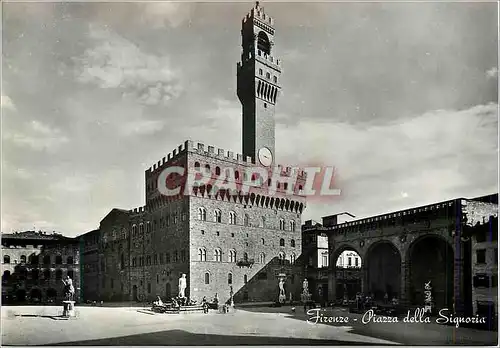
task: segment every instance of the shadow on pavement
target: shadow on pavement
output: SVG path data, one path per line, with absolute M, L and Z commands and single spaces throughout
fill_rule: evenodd
M 69 320 L 76 319 L 73 317 L 67 317 L 60 315 L 46 315 L 26 314 L 16 314 L 15 317 L 32 318 L 41 318 L 55 320 Z
M 256 336 L 251 335 L 247 336 L 235 336 L 207 334 L 196 334 L 181 330 L 170 330 L 165 331 L 112 338 L 52 344 L 49 346 L 105 346 L 109 345 L 118 346 L 142 346 L 187 345 L 269 345 L 277 346 L 278 345 L 299 345 L 303 346 L 312 345 L 360 345 L 360 342 L 355 342 L 331 340 L 274 337 Z M 372 345 L 368 344 L 363 343 L 363 345 Z

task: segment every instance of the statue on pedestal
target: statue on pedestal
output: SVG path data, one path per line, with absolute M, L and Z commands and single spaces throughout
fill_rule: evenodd
M 181 298 L 185 298 L 185 290 L 187 286 L 186 274 L 182 274 L 182 275 L 179 279 L 178 288 L 179 286 L 179 292 L 178 297 Z
M 311 295 L 309 292 L 308 285 L 308 283 L 307 279 L 304 279 L 303 284 L 303 290 L 301 295 L 301 299 L 304 304 L 310 301 Z
M 62 280 L 64 287 L 63 313 L 63 317 L 75 317 L 74 304 L 75 303 L 73 299 L 75 291 L 72 280 L 69 276 L 66 276 L 66 278 Z

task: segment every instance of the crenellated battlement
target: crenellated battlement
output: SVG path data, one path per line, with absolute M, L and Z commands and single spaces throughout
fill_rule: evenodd
M 242 24 L 243 24 L 250 20 L 259 20 L 263 24 L 270 27 L 273 31 L 274 21 L 274 19 L 270 16 L 265 13 L 264 8 L 259 6 L 259 2 L 256 2 L 256 6 L 250 10 L 250 11 L 242 20 Z
M 163 169 L 164 165 L 176 159 L 180 155 L 182 155 L 188 152 L 228 162 L 228 164 L 237 165 L 248 167 L 254 166 L 256 163 L 251 157 L 240 154 L 236 154 L 232 151 L 230 151 L 210 145 L 205 144 L 200 142 L 196 142 L 191 140 L 187 140 L 176 149 L 175 149 L 160 161 L 159 161 L 147 170 L 147 174 L 151 174 L 158 170 Z M 290 176 L 292 173 L 292 167 L 285 167 L 281 165 L 277 165 L 280 169 L 282 176 Z M 298 178 L 305 178 L 305 174 L 303 170 L 298 171 Z
M 256 60 L 264 64 L 270 65 L 274 67 L 275 67 L 276 70 L 281 71 L 281 60 L 270 55 L 265 54 L 265 53 L 258 49 L 256 49 Z
M 135 214 L 142 214 L 146 212 L 146 206 L 141 206 L 141 207 L 130 209 L 132 210 L 129 210 L 130 213 Z
M 180 145 L 165 157 L 164 157 L 147 170 L 147 173 L 152 173 L 161 168 L 167 163 L 176 159 L 180 156 L 180 155 L 185 153 L 187 149 L 191 148 L 192 141 L 189 140 L 184 142 L 184 143 Z
M 201 155 L 210 157 L 229 162 L 233 164 L 247 166 L 255 164 L 251 157 L 240 154 L 235 155 L 233 151 L 230 151 L 210 145 L 205 144 L 200 142 L 187 141 L 185 144 L 189 146 L 188 151 L 194 153 Z

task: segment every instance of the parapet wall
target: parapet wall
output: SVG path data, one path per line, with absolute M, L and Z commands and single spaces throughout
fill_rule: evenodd
M 274 67 L 277 71 L 282 72 L 281 65 L 281 60 L 270 55 L 268 55 L 260 50 L 257 49 L 256 52 L 257 53 L 256 57 L 257 61 L 261 62 L 261 63 L 269 65 Z
M 163 169 L 165 165 L 178 159 L 182 155 L 186 154 L 187 152 L 192 153 L 225 161 L 229 164 L 250 167 L 255 165 L 255 161 L 251 157 L 240 154 L 235 155 L 233 151 L 228 151 L 224 149 L 198 142 L 194 142 L 191 140 L 187 140 L 176 149 L 175 149 L 160 161 L 155 164 L 146 171 L 147 174 L 151 174 L 159 170 Z M 279 165 L 278 166 L 281 170 L 283 176 L 290 176 L 292 173 L 292 168 Z M 303 170 L 299 170 L 298 174 L 298 178 L 305 179 L 305 174 Z
M 242 19 L 242 25 L 244 25 L 248 20 L 252 20 L 257 19 L 262 22 L 262 24 L 266 25 L 270 27 L 269 29 L 273 31 L 275 30 L 272 28 L 274 25 L 274 19 L 266 14 L 263 10 L 265 9 L 259 6 L 255 6 L 257 7 L 252 8 L 250 12 Z
M 135 214 L 142 214 L 146 212 L 146 206 L 141 206 L 141 207 L 130 209 L 132 210 L 129 210 L 130 213 Z

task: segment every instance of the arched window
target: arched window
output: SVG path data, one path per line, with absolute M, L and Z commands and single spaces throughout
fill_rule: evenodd
M 25 255 L 21 255 L 20 260 L 21 263 L 26 263 L 26 256 Z
M 198 219 L 202 221 L 206 221 L 206 212 L 205 208 L 201 207 L 200 207 L 198 211 Z
M 286 253 L 280 252 L 278 256 L 279 260 L 280 265 L 281 264 L 284 264 L 285 258 L 286 257 L 285 254 Z
M 67 258 L 67 264 L 73 264 L 74 263 L 73 258 L 74 257 L 70 256 L 68 257 Z
M 200 168 L 200 163 L 199 162 L 195 162 L 194 166 L 196 169 Z
M 208 164 L 205 165 L 205 170 L 208 172 L 210 172 L 210 165 Z
M 39 256 L 37 255 L 30 255 L 29 260 L 30 258 L 30 264 L 33 265 L 37 265 L 39 262 Z
M 229 223 L 233 225 L 236 224 L 236 213 L 233 211 L 231 211 L 230 214 L 230 219 Z
M 290 243 L 291 245 L 291 247 L 295 247 L 295 241 L 293 238 Z
M 280 218 L 279 224 L 280 222 L 279 229 L 281 230 L 285 230 L 285 220 L 281 219 Z
M 139 233 L 142 234 L 144 233 L 144 225 L 145 224 L 141 223 L 139 225 Z
M 205 274 L 205 283 L 206 285 L 210 284 L 210 275 L 207 271 Z
M 248 279 L 246 273 L 244 276 L 244 284 L 247 284 Z
M 265 255 L 264 253 L 260 253 L 259 258 L 259 260 L 261 264 L 265 264 Z
M 293 221 L 290 221 L 290 231 L 295 231 L 295 221 L 291 220 Z
M 238 180 L 239 178 L 239 171 L 235 171 L 235 179 Z
M 285 241 L 282 237 L 280 240 L 280 246 L 285 246 Z
M 6 270 L 6 272 L 5 270 L 2 276 L 2 281 L 7 281 L 9 280 L 11 275 L 10 271 Z
M 5 264 L 10 264 L 10 256 L 8 255 L 4 255 L 3 262 Z
M 264 245 L 265 245 L 265 242 L 264 238 L 261 238 L 261 244 Z
M 136 257 L 133 257 L 132 260 L 132 265 L 133 267 L 137 266 L 137 261 Z
M 248 254 L 245 252 L 243 255 L 243 259 L 244 261 L 248 261 Z
M 234 250 L 230 250 L 229 253 L 229 262 L 236 262 L 236 251 Z
M 220 175 L 221 174 L 221 170 L 220 167 L 217 166 L 215 171 L 216 175 Z
M 214 215 L 215 217 L 214 221 L 220 223 L 221 223 L 221 211 L 217 209 L 217 210 L 214 211 Z
M 260 31 L 257 38 L 257 46 L 258 50 L 262 51 L 264 54 L 269 55 L 271 47 L 269 39 L 267 35 L 264 31 Z
M 132 236 L 135 237 L 137 233 L 137 227 L 134 223 L 134 225 L 132 225 Z
M 249 220 L 249 215 L 247 214 L 245 214 L 244 219 L 244 224 L 245 226 L 249 226 L 250 225 Z
M 294 264 L 294 263 L 296 259 L 296 257 L 294 253 L 293 252 L 290 256 L 290 263 L 293 264 Z
M 67 273 L 68 277 L 72 279 L 74 278 L 74 274 L 73 270 L 68 270 Z
M 264 228 L 266 227 L 266 222 L 265 217 L 261 217 L 261 227 Z
M 198 251 L 198 257 L 199 261 L 206 261 L 206 249 L 204 248 L 199 248 Z
M 228 273 L 228 285 L 231 285 L 232 283 L 232 273 Z
M 218 248 L 214 250 L 214 261 L 219 262 L 223 261 L 222 260 L 222 253 L 221 249 Z
M 62 278 L 62 271 L 61 269 L 57 269 L 55 273 L 56 280 L 61 280 Z

